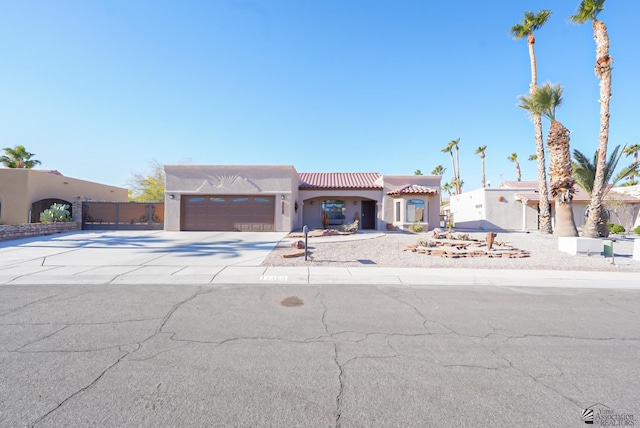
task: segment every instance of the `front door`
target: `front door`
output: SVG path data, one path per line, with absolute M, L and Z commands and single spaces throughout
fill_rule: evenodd
M 370 201 L 362 201 L 361 208 L 361 229 L 376 229 L 376 201 Z

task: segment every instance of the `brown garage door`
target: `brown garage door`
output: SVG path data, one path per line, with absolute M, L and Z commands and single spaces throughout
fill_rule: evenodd
M 182 195 L 182 225 L 181 230 L 190 231 L 274 231 L 275 198 L 270 196 L 225 195 Z

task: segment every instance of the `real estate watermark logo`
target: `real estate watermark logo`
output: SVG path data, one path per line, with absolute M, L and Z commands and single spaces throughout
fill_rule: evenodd
M 585 424 L 599 426 L 614 426 L 618 427 L 635 426 L 635 415 L 628 413 L 624 413 L 618 412 L 601 403 L 596 403 L 583 410 L 581 414 L 582 420 Z

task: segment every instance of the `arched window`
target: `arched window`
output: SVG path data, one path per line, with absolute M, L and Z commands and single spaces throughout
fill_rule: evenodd
M 406 206 L 406 214 L 408 222 L 420 222 L 424 221 L 424 215 L 425 205 L 423 200 L 417 199 L 412 199 L 407 201 Z
M 331 199 L 322 201 L 322 212 L 325 213 L 326 212 L 328 216 L 329 224 L 334 225 L 343 224 L 346 217 L 346 206 L 344 200 L 337 200 Z

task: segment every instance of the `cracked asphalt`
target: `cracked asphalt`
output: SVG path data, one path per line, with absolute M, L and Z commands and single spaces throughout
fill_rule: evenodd
M 612 290 L 483 286 L 309 285 L 58 284 L 40 285 L 6 284 L 0 287 L 0 427 L 172 426 L 324 426 L 328 427 L 449 426 L 582 426 L 581 410 L 595 403 L 602 403 L 614 410 L 640 416 L 640 292 L 636 290 Z M 297 296 L 302 305 L 283 305 L 283 300 Z

